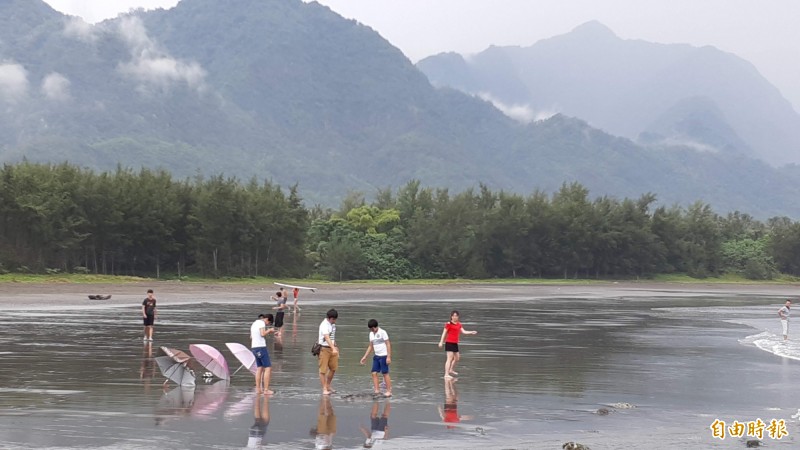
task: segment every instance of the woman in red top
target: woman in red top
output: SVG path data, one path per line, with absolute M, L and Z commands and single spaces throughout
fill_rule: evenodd
M 469 331 L 465 330 L 460 322 L 460 317 L 459 312 L 454 310 L 451 314 L 450 322 L 446 323 L 439 343 L 439 347 L 445 346 L 446 354 L 446 359 L 444 377 L 446 379 L 452 379 L 454 375 L 459 375 L 454 370 L 456 364 L 460 358 L 458 345 L 460 334 L 475 335 L 478 331 Z

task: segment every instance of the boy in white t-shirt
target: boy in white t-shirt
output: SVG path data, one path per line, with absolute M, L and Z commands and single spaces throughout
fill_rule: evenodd
M 368 322 L 368 326 L 370 330 L 369 337 L 369 344 L 364 355 L 359 362 L 363 366 L 370 351 L 374 351 L 372 370 L 372 375 L 375 395 L 380 395 L 378 376 L 378 372 L 382 373 L 384 382 L 386 386 L 386 391 L 383 395 L 386 397 L 392 397 L 391 386 L 391 380 L 389 374 L 389 366 L 391 363 L 391 345 L 389 339 L 388 333 L 384 330 L 378 327 L 378 321 L 372 318 Z

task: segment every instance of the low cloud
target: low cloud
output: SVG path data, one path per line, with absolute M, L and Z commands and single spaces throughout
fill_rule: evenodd
M 22 65 L 14 63 L 0 63 L 0 101 L 14 103 L 20 101 L 27 95 L 29 84 L 27 77 L 27 72 Z
M 175 84 L 184 83 L 190 88 L 200 91 L 205 90 L 205 80 L 206 72 L 197 62 L 184 62 L 171 57 L 167 52 L 161 49 L 149 36 L 141 20 L 137 17 L 127 17 L 120 20 L 118 32 L 131 51 L 131 60 L 118 66 L 119 72 L 139 82 L 139 90 L 146 91 L 157 89 L 166 90 Z
M 99 35 L 97 27 L 84 21 L 84 20 L 78 17 L 69 16 L 65 20 L 63 32 L 64 36 L 91 43 L 97 41 Z
M 41 88 L 42 92 L 48 99 L 56 101 L 67 101 L 70 97 L 70 81 L 64 76 L 56 72 L 54 72 L 47 75 L 43 80 Z
M 477 93 L 478 97 L 491 103 L 496 108 L 510 118 L 523 123 L 530 123 L 547 119 L 558 113 L 558 111 L 549 111 L 545 110 L 537 111 L 527 104 L 522 105 L 518 104 L 507 104 L 497 99 L 490 94 L 485 92 Z

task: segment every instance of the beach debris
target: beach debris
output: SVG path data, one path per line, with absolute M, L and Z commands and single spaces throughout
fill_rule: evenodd
M 88 295 L 88 298 L 91 300 L 107 300 L 111 298 L 113 296 L 111 295 Z
M 475 430 L 477 432 L 481 435 L 485 435 L 485 429 L 481 427 L 476 427 Z
M 798 409 L 798 411 L 790 417 L 793 419 L 800 419 L 800 409 Z
M 351 400 L 370 399 L 379 398 L 383 396 L 372 392 L 359 392 L 361 393 L 356 393 L 344 394 L 340 397 L 345 400 Z
M 755 439 L 751 439 L 746 441 L 746 447 L 749 448 L 756 448 L 762 446 L 762 444 L 759 440 Z
M 604 416 L 610 414 L 608 413 L 613 412 L 607 408 L 600 408 L 594 412 L 596 413 L 594 414 L 602 415 Z
M 619 402 L 621 403 L 614 403 L 610 405 L 612 408 L 619 409 L 631 409 L 636 408 L 636 406 L 632 404 L 624 402 Z
M 586 446 L 586 445 L 574 442 L 567 442 L 562 445 L 562 449 L 565 450 L 590 450 L 590 447 Z

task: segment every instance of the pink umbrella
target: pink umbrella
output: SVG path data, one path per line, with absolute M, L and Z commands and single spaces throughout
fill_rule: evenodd
M 196 361 L 218 378 L 225 380 L 229 379 L 230 375 L 227 362 L 222 354 L 212 346 L 204 344 L 193 344 L 189 346 L 190 353 L 194 356 Z
M 239 343 L 225 343 L 228 348 L 242 365 L 242 367 L 245 367 L 254 374 L 256 373 L 256 362 L 255 357 L 250 349 L 243 345 Z M 234 373 L 238 372 L 240 368 Z

